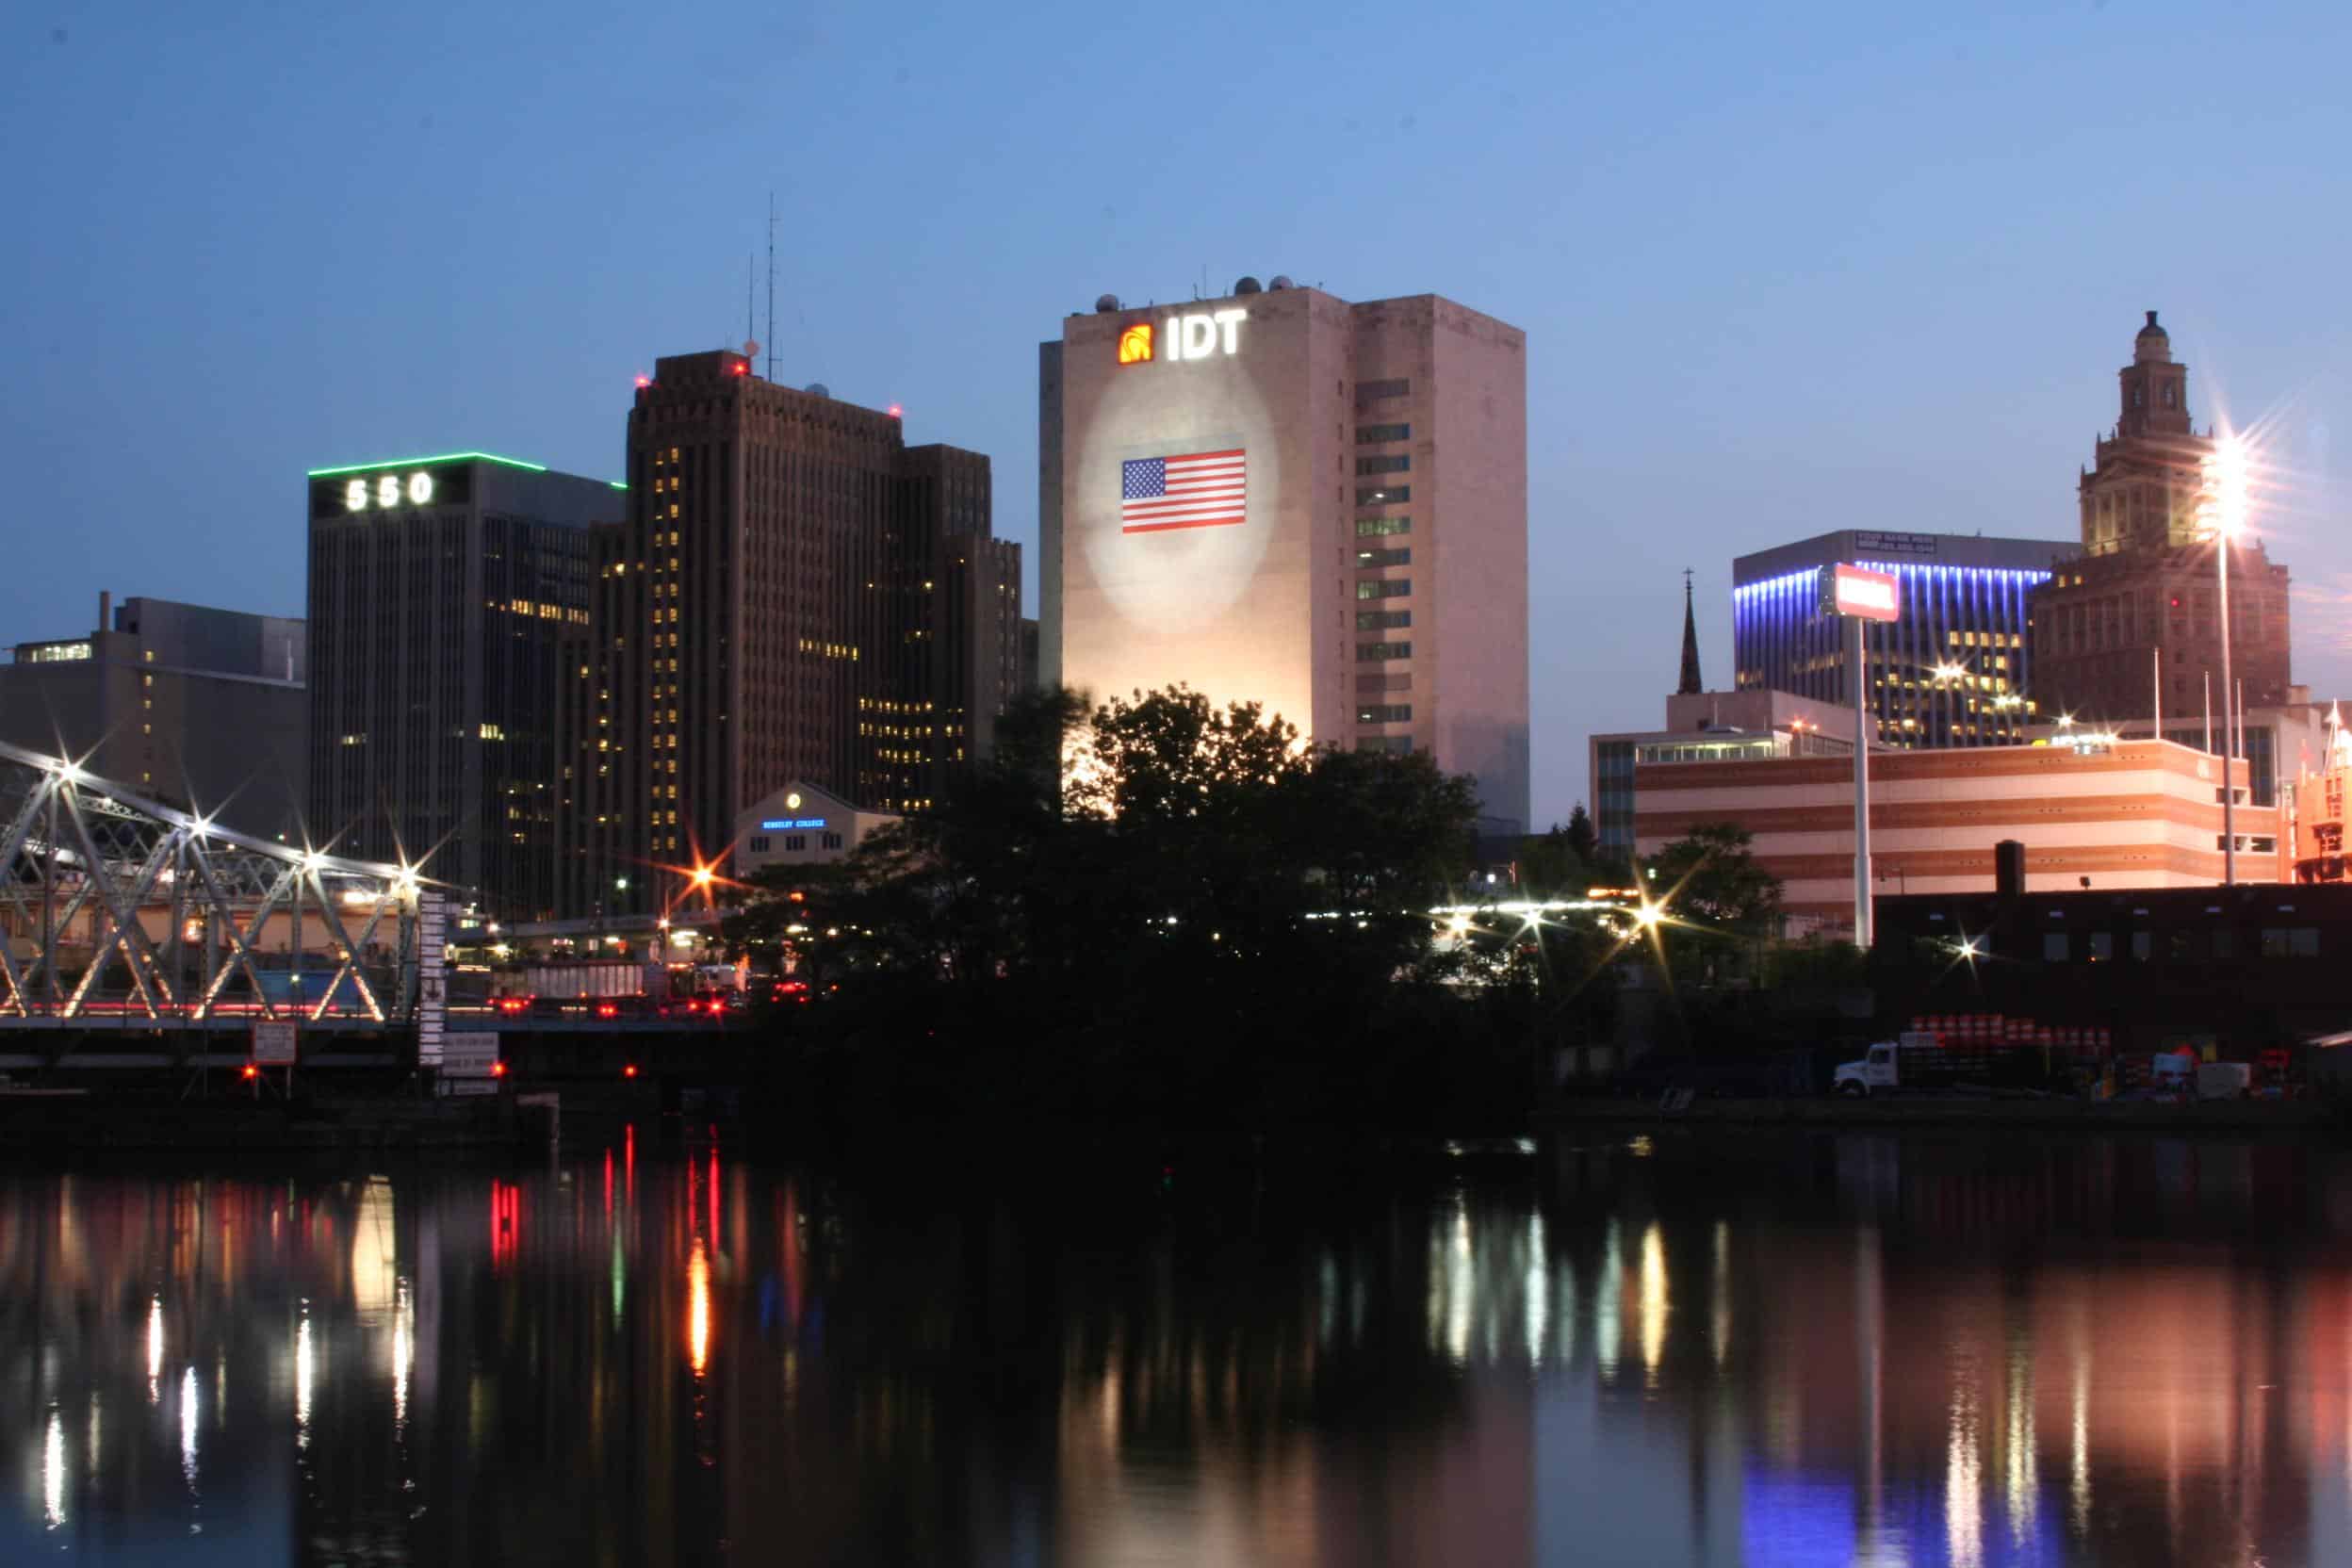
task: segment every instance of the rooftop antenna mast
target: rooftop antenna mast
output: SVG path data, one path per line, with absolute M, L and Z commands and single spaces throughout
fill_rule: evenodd
M 775 195 L 771 189 L 769 200 L 768 225 L 767 325 L 765 379 L 773 383 L 775 379 L 775 247 L 776 217 Z

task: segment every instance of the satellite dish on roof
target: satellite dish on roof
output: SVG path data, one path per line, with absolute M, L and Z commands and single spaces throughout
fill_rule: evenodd
M 1276 291 L 1287 290 L 1295 287 L 1293 281 L 1287 274 L 1277 274 L 1270 280 L 1269 288 Z
M 1115 294 L 1104 293 L 1098 298 L 1095 308 L 1098 313 L 1117 313 L 1120 308 L 1119 301 Z
M 757 339 L 747 339 L 743 346 L 742 354 L 747 359 L 754 359 L 759 355 L 761 346 Z
M 1244 275 L 1235 282 L 1232 291 L 1234 296 L 1252 295 L 1261 292 L 1261 285 L 1253 275 Z
M 821 382 L 808 384 L 805 390 L 808 394 L 815 397 L 828 399 L 832 396 L 826 384 Z

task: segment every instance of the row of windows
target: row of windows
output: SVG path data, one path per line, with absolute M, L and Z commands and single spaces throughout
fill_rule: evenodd
M 1356 722 L 1360 724 L 1393 724 L 1409 723 L 1412 719 L 1412 709 L 1409 705 L 1370 705 L 1359 706 L 1356 710 Z
M 1357 426 L 1354 438 L 1358 444 L 1378 443 L 1411 439 L 1411 426 L 1405 423 Z
M 1355 524 L 1356 535 L 1360 538 L 1373 538 L 1411 533 L 1412 520 L 1409 515 L 1357 518 Z
M 1373 662 L 1412 657 L 1412 644 L 1408 642 L 1384 642 L 1380 643 L 1361 643 L 1356 645 L 1358 662 Z
M 2164 958 L 2169 962 L 2189 962 L 2210 958 L 2226 961 L 2237 958 L 2236 930 L 2225 927 L 2208 931 L 2174 930 L 2164 934 Z M 2259 931 L 2259 956 L 2264 958 L 2314 958 L 2320 956 L 2320 930 L 2315 927 L 2267 927 Z M 2107 930 L 2083 933 L 2079 952 L 2085 962 L 2109 962 L 2116 956 L 2115 934 Z M 2071 962 L 2078 952 L 2074 933 L 2050 932 L 2044 935 L 2042 956 L 2046 962 Z M 2128 932 L 2128 956 L 2134 962 L 2152 962 L 2157 949 L 2156 934 L 2143 929 Z
M 1359 601 L 1389 598 L 1411 596 L 1412 588 L 1411 579 L 1389 580 L 1366 579 L 1356 583 L 1356 596 Z
M 1355 618 L 1355 628 L 1358 631 L 1405 629 L 1412 626 L 1412 611 L 1359 611 Z
M 1355 564 L 1358 569 L 1366 569 L 1411 564 L 1411 550 L 1409 547 L 1384 548 L 1359 547 L 1355 554 Z
M 1361 753 L 1390 754 L 1410 754 L 1413 749 L 1411 736 L 1361 737 L 1356 741 L 1355 750 Z
M 1411 385 L 1409 379 L 1399 379 L 1362 382 L 1357 384 L 1356 398 L 1359 402 L 1408 395 Z
M 804 852 L 808 846 L 806 834 L 794 834 L 782 837 L 782 851 L 789 853 Z M 752 835 L 747 841 L 748 848 L 754 855 L 770 853 L 772 842 L 770 835 Z M 838 850 L 842 847 L 842 838 L 839 833 L 827 832 L 820 835 L 822 849 Z
M 1408 453 L 1387 456 L 1357 457 L 1355 464 L 1355 473 L 1360 476 L 1404 472 L 1411 469 L 1411 458 Z
M 1359 506 L 1402 503 L 1411 500 L 1411 490 L 1408 484 L 1384 489 L 1371 488 L 1358 488 L 1355 497 L 1355 504 Z

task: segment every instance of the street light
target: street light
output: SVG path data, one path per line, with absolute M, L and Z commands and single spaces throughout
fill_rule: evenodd
M 2218 580 L 2218 603 L 2222 670 L 2222 733 L 2224 738 L 2223 805 L 2224 887 L 2234 886 L 2234 804 L 2235 787 L 2232 706 L 2234 702 L 2230 616 L 2230 554 L 2246 522 L 2247 454 L 2241 437 L 2229 433 L 2218 437 L 2202 465 L 2206 496 L 2197 512 L 2214 544 Z

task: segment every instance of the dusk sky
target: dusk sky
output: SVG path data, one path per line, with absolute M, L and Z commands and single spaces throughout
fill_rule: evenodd
M 1209 3 L 1148 15 L 1115 7 L 418 5 L 355 15 L 225 1 L 204 7 L 17 7 L 0 43 L 10 235 L 0 250 L 0 447 L 10 479 L 0 642 L 86 632 L 102 588 L 274 613 L 303 612 L 305 467 L 474 448 L 617 478 L 632 378 L 659 355 L 741 344 L 746 268 L 776 195 L 778 379 L 906 411 L 908 438 L 973 447 L 994 459 L 997 531 L 1036 547 L 1036 345 L 1102 293 L 1168 302 L 1282 271 L 1351 300 L 1435 291 L 1524 328 L 1528 337 L 1534 804 L 1539 827 L 1585 796 L 1588 731 L 1657 726 L 1676 673 L 1682 567 L 1695 568 L 1708 684 L 1728 685 L 1731 557 L 1840 526 L 2074 537 L 2074 490 L 2146 308 L 2163 312 L 2199 420 L 2265 421 L 2283 480 L 2258 527 L 2295 576 L 2295 676 L 2324 696 L 2352 694 L 2352 546 L 2342 528 L 2352 432 L 2350 8 L 2340 4 L 1716 7 Z

